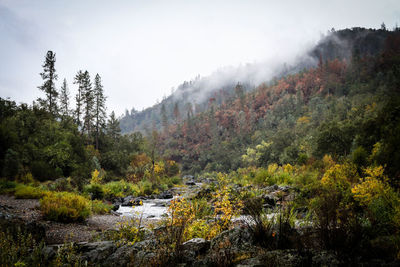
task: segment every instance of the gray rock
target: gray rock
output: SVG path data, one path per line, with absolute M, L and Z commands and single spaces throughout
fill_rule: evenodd
M 169 191 L 165 191 L 160 194 L 158 196 L 159 199 L 171 199 L 173 198 L 173 194 Z
M 210 246 L 210 241 L 208 241 L 202 238 L 194 238 L 190 240 L 183 243 L 182 246 L 182 250 L 187 251 L 191 251 L 196 253 L 196 255 L 205 253 L 209 248 Z
M 121 207 L 122 206 L 130 206 L 132 205 L 131 201 L 135 198 L 134 197 L 130 195 L 131 196 L 128 196 L 122 199 Z
M 187 181 L 185 184 L 191 186 L 193 186 L 197 184 L 192 180 Z
M 78 253 L 81 253 L 81 258 L 88 261 L 89 262 L 97 264 L 100 264 L 110 256 L 117 249 L 115 244 L 111 241 L 101 241 L 99 242 L 95 242 L 89 243 L 85 242 L 77 243 L 77 249 Z

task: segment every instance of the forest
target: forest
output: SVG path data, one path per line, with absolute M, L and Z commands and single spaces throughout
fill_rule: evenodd
M 183 83 L 176 91 L 159 103 L 142 111 L 133 110 L 118 119 L 113 111 L 107 117 L 107 92 L 98 73 L 92 80 L 88 71 L 78 70 L 72 83 L 79 89 L 72 102 L 67 79 L 57 90 L 56 53 L 47 51 L 40 75 L 44 82 L 37 88 L 45 94 L 30 105 L 0 98 L 0 200 L 35 200 L 38 219 L 35 223 L 44 223 L 44 231 L 68 225 L 78 228 L 96 218 L 124 218 L 121 207 L 126 206 L 137 208 L 158 199 L 171 199 L 163 207 L 166 213 L 154 220 L 141 214 L 132 216 L 113 227 L 99 230 L 84 241 L 68 237 L 51 242 L 48 234 L 38 234 L 25 219 L 17 228 L 14 217 L 11 221 L 6 218 L 12 207 L 0 202 L 0 266 L 110 266 L 116 263 L 122 266 L 294 266 L 398 266 L 400 260 L 400 29 L 387 30 L 384 26 L 380 29 L 355 28 L 331 31 L 296 64 L 280 68 L 272 79 L 256 85 L 246 82 L 229 82 L 210 91 L 197 103 L 192 101 L 207 82 L 207 76 Z

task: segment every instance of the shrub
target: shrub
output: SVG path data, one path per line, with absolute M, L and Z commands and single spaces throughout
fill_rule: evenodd
M 77 195 L 73 193 L 65 192 L 60 192 L 58 193 L 50 193 L 43 197 L 40 201 L 40 207 L 43 213 L 44 217 L 50 220 L 62 222 L 67 222 L 82 221 L 86 219 L 90 214 L 91 208 L 90 201 L 82 196 Z
M 152 187 L 152 183 L 150 181 L 146 180 L 143 180 L 138 183 L 140 193 L 139 191 L 140 196 L 141 195 L 151 195 L 153 192 Z
M 15 234 L 12 234 L 4 229 L 0 229 L 0 266 L 45 266 L 45 264 L 42 252 L 45 246 L 44 242 L 38 242 L 33 238 L 31 234 L 19 231 Z
M 112 209 L 113 205 L 107 204 L 103 202 L 100 200 L 93 200 L 91 203 L 91 209 L 94 214 L 105 214 L 109 213 Z
M 145 233 L 143 227 L 141 226 L 142 218 L 134 218 L 132 219 L 124 222 L 118 223 L 119 228 L 117 232 L 115 232 L 111 238 L 115 241 L 117 241 L 117 244 L 120 245 L 127 244 L 132 245 L 136 242 L 143 240 L 144 234 Z
M 43 190 L 36 187 L 24 185 L 21 185 L 17 187 L 14 194 L 17 199 L 39 199 L 43 197 L 46 193 L 47 192 Z
M 102 185 L 93 183 L 94 184 L 90 184 L 84 187 L 84 192 L 86 192 L 90 194 L 92 200 L 96 199 L 100 199 L 99 200 L 103 199 L 105 194 Z
M 121 180 L 119 181 L 114 181 L 103 185 L 104 192 L 105 196 L 105 198 L 111 200 L 115 198 L 121 197 L 125 197 L 129 195 L 137 195 L 139 191 L 139 189 L 136 185 L 123 181 L 125 180 Z
M 47 186 L 49 190 L 54 191 L 59 191 L 59 192 L 63 191 L 67 191 L 71 192 L 74 191 L 74 187 L 72 183 L 72 180 L 69 176 L 68 178 L 59 178 L 54 181 L 50 182 L 49 183 Z
M 19 184 L 14 181 L 2 180 L 0 182 L 0 194 L 7 193 L 13 193 L 18 185 Z

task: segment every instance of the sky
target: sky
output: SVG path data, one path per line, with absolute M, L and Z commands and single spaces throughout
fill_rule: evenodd
M 117 115 L 123 114 L 124 110 L 134 108 L 138 110 L 151 106 L 172 92 L 172 88 L 199 75 L 204 77 L 221 68 L 259 62 L 280 61 L 285 62 L 302 53 L 317 42 L 331 28 L 339 29 L 351 27 L 379 28 L 383 21 L 390 30 L 400 21 L 400 0 L 319 1 L 217 0 L 167 0 L 163 1 L 149 0 L 117 0 L 113 1 L 91 0 L 0 0 L 0 97 L 9 98 L 18 102 L 30 103 L 44 94 L 36 88 L 43 83 L 39 74 L 47 51 L 52 49 L 56 54 L 56 68 L 59 78 L 55 85 L 60 88 L 63 78 L 67 79 L 71 97 L 75 96 L 77 87 L 72 81 L 78 70 L 88 70 L 93 79 L 97 72 L 102 78 L 107 101 L 108 112 L 115 111 Z

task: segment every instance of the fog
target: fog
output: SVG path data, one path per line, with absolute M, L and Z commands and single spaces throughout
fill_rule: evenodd
M 138 110 L 152 105 L 171 93 L 172 88 L 199 75 L 203 77 L 223 72 L 222 79 L 242 79 L 250 77 L 255 84 L 273 75 L 275 66 L 284 62 L 291 63 L 332 28 L 338 29 L 357 26 L 378 29 L 383 21 L 391 29 L 400 19 L 400 3 L 396 1 L 281 1 L 176 1 L 58 1 L 0 0 L 0 95 L 17 101 L 30 103 L 42 94 L 37 88 L 41 83 L 40 73 L 47 49 L 56 52 L 56 67 L 59 78 L 57 85 L 59 89 L 63 78 L 67 79 L 72 96 L 76 95 L 76 87 L 72 82 L 75 74 L 80 69 L 89 71 L 93 80 L 96 73 L 101 75 L 108 100 L 108 111 L 115 110 L 118 115 L 133 107 Z M 251 68 L 245 67 L 251 62 Z

